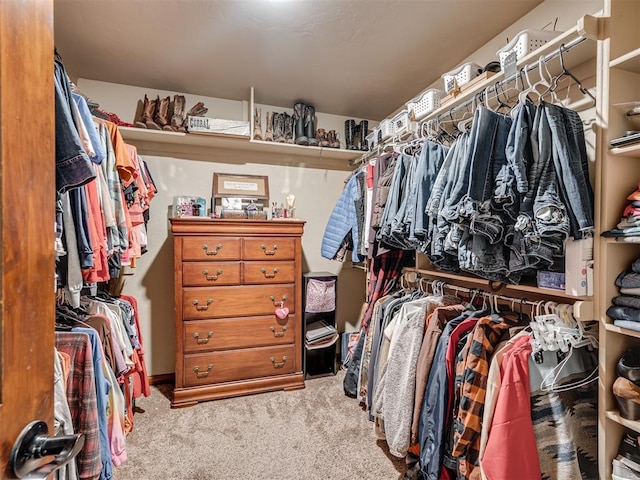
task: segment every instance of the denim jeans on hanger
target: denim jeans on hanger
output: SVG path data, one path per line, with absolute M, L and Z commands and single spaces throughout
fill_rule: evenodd
M 405 161 L 406 168 L 405 175 L 400 186 L 400 202 L 397 211 L 391 220 L 389 234 L 386 241 L 388 244 L 404 250 L 414 249 L 408 240 L 409 232 L 409 223 L 408 212 L 410 211 L 411 205 L 415 201 L 416 187 L 417 187 L 415 179 L 417 166 L 417 158 L 412 155 L 403 154 Z
M 542 102 L 551 132 L 553 143 L 553 160 L 560 188 L 560 192 L 568 210 L 571 228 L 571 235 L 577 239 L 583 238 L 584 234 L 592 232 L 594 225 L 593 215 L 594 207 L 593 191 L 589 181 L 588 162 L 582 121 L 578 113 L 559 105 Z
M 515 177 L 517 191 L 522 194 L 527 193 L 529 184 L 527 176 L 528 168 L 533 159 L 532 147 L 530 139 L 531 130 L 536 110 L 536 106 L 528 101 L 526 103 L 516 108 L 515 117 L 512 123 L 507 142 L 506 149 L 506 153 L 507 161 Z
M 386 204 L 380 224 L 380 228 L 376 235 L 376 239 L 380 242 L 389 246 L 394 247 L 393 240 L 391 236 L 391 228 L 392 222 L 400 207 L 405 184 L 405 176 L 409 166 L 410 158 L 401 154 L 397 159 Z
M 495 211 L 493 199 L 496 180 L 505 180 L 497 178 L 503 166 L 507 164 L 506 157 L 506 147 L 507 139 L 512 123 L 509 117 L 492 111 L 484 107 L 479 107 L 476 111 L 473 128 L 476 136 L 470 152 L 471 161 L 469 185 L 467 193 L 461 202 L 459 213 L 463 224 L 469 225 L 471 233 L 486 236 L 490 244 L 502 241 L 504 234 L 503 220 Z
M 421 151 L 416 173 L 417 187 L 413 221 L 410 226 L 410 232 L 409 239 L 417 243 L 426 241 L 428 230 L 428 218 L 425 212 L 437 177 L 445 159 L 445 156 L 449 149 L 444 146 L 428 140 L 424 140 Z
M 541 175 L 533 205 L 534 216 L 538 233 L 542 235 L 555 233 L 561 235 L 564 240 L 568 237 L 570 228 L 566 205 L 562 200 L 559 189 L 558 180 L 553 160 L 553 134 L 548 121 L 548 117 L 541 108 L 540 120 L 537 131 L 538 135 L 538 150 Z

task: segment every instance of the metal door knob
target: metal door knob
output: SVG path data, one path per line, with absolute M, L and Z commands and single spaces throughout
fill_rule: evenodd
M 70 461 L 79 453 L 84 445 L 85 438 L 83 434 L 78 434 L 52 437 L 48 435 L 48 425 L 42 421 L 35 421 L 28 424 L 22 431 L 13 446 L 9 461 L 9 470 L 16 478 L 35 479 L 46 479 L 50 474 Z

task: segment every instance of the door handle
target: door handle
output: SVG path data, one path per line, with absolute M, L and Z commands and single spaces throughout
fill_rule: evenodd
M 40 421 L 33 421 L 24 428 L 13 445 L 9 461 L 9 470 L 16 478 L 33 479 L 45 479 L 53 472 L 68 463 L 80 452 L 84 445 L 85 438 L 84 434 L 79 434 L 60 436 L 49 436 L 47 423 Z

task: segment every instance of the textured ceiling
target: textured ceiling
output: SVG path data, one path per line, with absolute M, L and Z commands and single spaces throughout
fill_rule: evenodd
M 68 71 L 75 77 L 237 100 L 248 100 L 251 85 L 256 89 L 256 102 L 290 107 L 297 98 L 315 104 L 318 111 L 360 118 L 383 119 L 469 55 L 539 4 L 542 0 L 254 0 L 250 1 L 212 0 L 128 0 L 55 0 L 55 42 Z

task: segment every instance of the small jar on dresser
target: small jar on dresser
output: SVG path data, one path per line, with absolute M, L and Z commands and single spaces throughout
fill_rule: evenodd
M 301 334 L 301 240 L 305 221 L 267 221 L 199 218 L 171 218 L 171 226 L 174 242 L 175 308 L 176 342 L 175 385 L 172 407 L 190 406 L 202 401 L 275 390 L 304 388 Z

